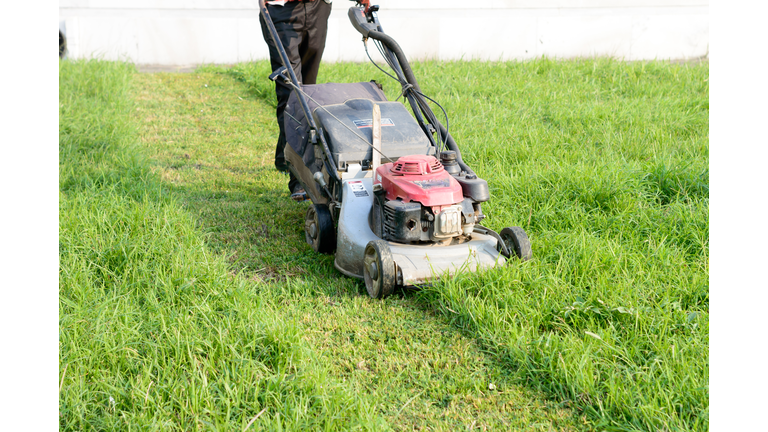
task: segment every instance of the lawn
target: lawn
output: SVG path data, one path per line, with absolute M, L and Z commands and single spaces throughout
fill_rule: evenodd
M 378 301 L 365 297 L 362 282 L 339 275 L 328 256 L 315 255 L 303 240 L 304 205 L 288 200 L 287 178 L 272 168 L 275 135 L 274 98 L 267 62 L 201 68 L 190 74 L 139 74 L 129 65 L 105 62 L 62 62 L 60 68 L 60 407 L 61 429 L 224 430 L 417 430 L 708 430 L 708 181 L 708 65 L 678 65 L 661 62 L 627 63 L 607 59 L 562 61 L 542 59 L 528 62 L 418 62 L 413 67 L 424 92 L 444 106 L 466 162 L 489 183 L 492 198 L 483 208 L 490 228 L 521 225 L 530 235 L 535 259 L 482 273 L 464 275 Z M 326 64 L 318 82 L 380 81 L 391 101 L 399 95 L 396 84 L 370 65 Z

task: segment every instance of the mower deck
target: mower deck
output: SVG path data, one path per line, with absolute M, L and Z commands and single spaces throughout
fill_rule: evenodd
M 460 271 L 476 271 L 482 268 L 491 268 L 497 265 L 504 265 L 507 261 L 497 250 L 497 241 L 494 237 L 474 232 L 471 240 L 461 244 L 451 245 L 441 245 L 437 244 L 425 245 L 404 244 L 387 241 L 396 267 L 396 283 L 400 286 L 417 285 L 447 275 L 454 275 Z M 369 224 L 369 216 L 373 203 L 373 194 L 372 179 L 368 177 L 348 180 L 344 181 L 341 212 L 339 216 L 337 242 L 334 265 L 342 273 L 348 276 L 363 279 L 364 265 L 362 259 L 366 246 L 371 241 L 381 240 L 372 231 Z

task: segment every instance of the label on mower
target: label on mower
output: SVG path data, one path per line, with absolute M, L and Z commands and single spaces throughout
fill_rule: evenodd
M 373 123 L 372 119 L 354 119 L 353 121 L 355 125 L 358 129 L 365 128 L 372 128 L 372 123 Z M 395 125 L 391 118 L 381 118 L 381 127 L 388 126 L 395 126 Z
M 356 197 L 366 197 L 370 195 L 368 193 L 364 186 L 362 181 L 349 181 L 348 184 Z
M 440 179 L 438 180 L 414 181 L 412 182 L 417 185 L 423 189 L 426 190 L 434 188 L 448 188 L 451 186 L 449 180 L 445 179 Z

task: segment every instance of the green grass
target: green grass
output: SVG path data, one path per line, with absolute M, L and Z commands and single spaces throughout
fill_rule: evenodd
M 192 74 L 137 74 L 127 65 L 101 62 L 63 63 L 60 70 L 61 250 L 60 315 L 61 429 L 242 430 L 262 409 L 251 430 L 355 429 L 436 430 L 708 430 L 708 65 L 686 66 L 660 62 L 624 63 L 610 60 L 556 61 L 544 59 L 527 62 L 429 62 L 413 64 L 423 90 L 444 105 L 465 160 L 490 184 L 492 199 L 483 206 L 490 227 L 523 226 L 532 238 L 534 260 L 478 274 L 462 275 L 418 291 L 401 292 L 383 302 L 367 299 L 361 282 L 343 277 L 333 268 L 332 257 L 315 255 L 303 241 L 302 220 L 306 207 L 288 200 L 287 178 L 271 168 L 276 130 L 273 90 L 267 62 L 203 68 Z M 390 100 L 398 96 L 396 85 L 370 65 L 328 64 L 322 66 L 319 82 L 381 81 Z
M 394 429 L 429 428 L 433 430 L 454 430 L 468 427 L 527 430 L 573 430 L 574 414 L 532 392 L 511 383 L 505 371 L 486 356 L 472 338 L 464 336 L 444 320 L 404 297 L 378 303 L 360 295 L 362 283 L 339 274 L 333 267 L 332 257 L 316 255 L 304 241 L 302 220 L 307 207 L 288 200 L 287 177 L 274 171 L 272 161 L 276 131 L 273 89 L 259 95 L 252 88 L 214 71 L 191 74 L 136 75 L 137 119 L 141 124 L 143 146 L 153 159 L 152 168 L 190 213 L 195 215 L 202 229 L 210 234 L 206 242 L 210 249 L 228 258 L 232 271 L 251 281 L 266 282 L 272 291 L 286 291 L 291 295 L 280 304 L 287 314 L 296 317 L 313 349 L 332 374 L 355 389 L 359 397 L 370 401 Z M 502 390 L 489 393 L 490 382 Z M 263 63 L 251 65 L 263 69 Z
M 278 303 L 290 297 L 265 289 L 265 284 L 233 276 L 225 259 L 209 252 L 193 218 L 162 187 L 139 150 L 136 125 L 131 116 L 136 108 L 129 94 L 134 69 L 123 64 L 99 62 L 60 63 L 60 363 L 61 367 L 60 422 L 61 430 L 222 430 L 243 429 L 258 415 L 251 428 L 274 430 L 382 430 L 385 426 L 370 404 L 356 397 L 355 392 L 332 377 L 310 349 L 297 322 Z
M 443 282 L 421 293 L 420 300 L 441 309 L 451 321 L 475 335 L 521 381 L 587 413 L 597 427 L 612 430 L 706 430 L 708 426 L 708 210 L 708 65 L 689 66 L 660 63 L 627 64 L 604 60 L 555 63 L 543 60 L 529 63 L 473 64 L 470 75 L 466 64 L 428 65 L 450 77 L 424 89 L 441 99 L 460 121 L 474 118 L 475 126 L 456 125 L 455 134 L 478 173 L 492 185 L 492 200 L 484 207 L 493 228 L 520 224 L 531 236 L 535 260 L 481 275 L 464 276 Z M 506 77 L 495 82 L 482 79 L 487 76 Z
M 598 428 L 625 430 L 699 430 L 708 428 L 708 64 L 692 66 L 655 62 L 630 64 L 607 60 L 557 62 L 545 59 L 525 63 L 429 62 L 414 65 L 424 91 L 441 102 L 451 115 L 453 135 L 463 148 L 464 157 L 491 186 L 492 200 L 484 206 L 490 227 L 521 225 L 531 234 L 536 260 L 485 274 L 467 275 L 439 283 L 414 297 L 427 308 L 441 310 L 448 320 L 477 338 L 517 380 L 587 413 Z M 392 99 L 398 87 L 376 71 L 342 63 L 324 67 L 319 81 L 361 81 L 375 78 L 384 83 Z M 225 72 L 247 83 L 260 98 L 269 96 L 260 65 L 243 65 Z

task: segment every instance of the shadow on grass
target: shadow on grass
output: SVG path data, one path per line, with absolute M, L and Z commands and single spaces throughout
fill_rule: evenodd
M 233 273 L 238 273 L 248 278 L 281 285 L 296 283 L 314 285 L 315 290 L 303 291 L 305 296 L 347 298 L 368 295 L 363 281 L 345 276 L 335 269 L 332 255 L 316 254 L 304 240 L 304 217 L 309 202 L 297 203 L 291 201 L 282 186 L 275 188 L 274 183 L 247 182 L 236 180 L 224 182 L 217 176 L 214 183 L 199 183 L 172 187 L 173 191 L 190 211 L 197 215 L 199 226 L 208 233 L 207 242 L 211 250 L 228 257 Z M 422 314 L 448 326 L 452 332 L 468 340 L 476 340 L 487 363 L 497 365 L 506 379 L 519 376 L 520 365 L 506 360 L 496 349 L 478 337 L 478 333 L 459 321 L 439 312 L 436 303 L 421 295 L 419 287 L 398 287 L 390 299 L 381 303 L 409 304 Z M 248 93 L 264 103 L 274 106 L 275 101 L 273 84 L 248 68 L 266 70 L 263 64 L 256 63 L 216 72 L 232 77 L 243 84 Z M 275 170 L 270 164 L 245 170 L 244 174 L 254 178 L 275 178 Z M 524 378 L 515 381 L 539 394 L 540 386 L 526 384 Z M 380 301 L 369 299 L 371 303 Z M 554 397 L 548 400 L 557 402 Z
M 349 287 L 346 295 L 365 294 L 362 282 L 342 276 L 333 268 L 333 258 L 316 254 L 303 241 L 303 213 L 307 207 L 291 202 L 271 186 L 249 186 L 240 188 L 238 193 L 218 197 L 202 194 L 195 208 L 201 216 L 201 224 L 213 234 L 210 241 L 212 248 L 230 257 L 234 268 L 257 277 L 263 274 L 287 275 L 284 280 L 297 279 L 324 285 L 312 293 L 324 295 L 334 292 L 336 283 Z M 411 289 L 397 289 L 393 299 L 395 305 L 403 305 L 402 301 L 411 303 L 425 315 L 441 315 L 436 321 L 443 321 L 464 337 L 477 341 L 486 357 L 502 369 L 503 373 L 521 385 L 536 391 L 542 391 L 565 406 L 577 407 L 595 421 L 606 417 L 601 402 L 542 366 L 563 361 L 530 341 L 520 345 L 510 341 L 502 343 L 489 339 L 487 329 L 479 328 L 471 313 L 449 313 L 443 309 L 439 295 L 419 292 Z M 661 165 L 640 181 L 650 193 L 657 197 L 659 204 L 665 205 L 681 196 L 703 197 L 708 195 L 708 172 L 689 176 L 687 170 L 677 170 Z M 603 189 L 591 187 L 579 196 L 582 205 L 591 211 L 605 213 L 611 217 L 616 200 L 622 196 L 612 188 Z M 228 73 L 243 83 L 251 94 L 267 103 L 273 103 L 273 84 L 261 78 L 265 74 L 255 73 L 238 75 L 236 71 Z M 644 429 L 643 423 L 638 420 L 632 406 L 625 405 L 618 408 L 614 406 L 608 416 L 619 420 L 621 427 Z M 224 184 L 216 187 L 236 190 L 238 186 Z M 538 66 L 549 68 L 553 65 L 545 62 Z M 670 224 L 658 223 L 663 228 Z M 267 171 L 258 171 L 267 176 Z
M 266 282 L 282 289 L 286 287 L 316 300 L 326 296 L 349 306 L 354 297 L 368 297 L 363 281 L 345 276 L 335 269 L 332 255 L 316 254 L 304 240 L 303 220 L 309 202 L 297 203 L 290 200 L 282 189 L 268 186 L 251 186 L 235 181 L 231 183 L 221 183 L 212 188 L 205 186 L 174 186 L 172 191 L 197 218 L 200 228 L 208 233 L 207 242 L 209 247 L 216 252 L 228 257 L 233 273 L 238 273 L 247 278 Z M 533 380 L 525 373 L 526 367 L 505 351 L 483 339 L 472 325 L 472 317 L 444 314 L 439 310 L 437 301 L 417 287 L 398 287 L 390 298 L 384 301 L 367 299 L 371 304 L 381 302 L 382 307 L 404 305 L 409 305 L 425 317 L 429 317 L 459 336 L 476 342 L 487 363 L 495 365 L 504 380 L 541 395 L 543 386 L 538 383 L 548 378 L 541 374 Z M 571 408 L 570 402 L 550 396 L 545 399 L 550 407 Z M 254 175 L 275 175 L 272 167 L 253 168 Z M 389 327 L 393 323 L 380 322 L 377 326 Z M 575 411 L 572 419 L 575 423 L 580 412 Z
M 362 319 L 357 325 L 346 323 L 340 328 L 355 329 L 350 338 L 363 337 L 368 334 L 398 334 L 403 341 L 411 340 L 414 336 L 397 333 L 403 329 L 416 328 L 423 339 L 421 327 L 427 325 L 440 328 L 444 339 L 464 339 L 479 347 L 474 368 L 483 368 L 498 386 L 511 388 L 522 383 L 521 390 L 546 403 L 536 405 L 536 409 L 559 411 L 566 406 L 553 398 L 543 399 L 536 385 L 527 386 L 523 380 L 512 380 L 516 375 L 516 365 L 494 351 L 494 347 L 479 339 L 477 333 L 440 313 L 435 306 L 422 296 L 418 288 L 400 287 L 386 300 L 369 299 L 363 281 L 345 276 L 335 269 L 332 255 L 317 254 L 304 240 L 303 217 L 309 202 L 293 203 L 279 190 L 267 187 L 239 188 L 237 184 L 222 185 L 235 191 L 225 194 L 209 189 L 175 187 L 173 192 L 193 213 L 197 213 L 199 226 L 209 234 L 207 240 L 208 246 L 218 253 L 228 257 L 233 272 L 250 279 L 262 280 L 277 290 L 286 290 L 296 293 L 317 307 L 318 325 L 325 325 L 323 315 L 336 313 L 351 314 L 352 318 L 344 316 L 343 320 Z M 431 382 L 430 387 L 418 394 L 420 403 L 430 403 L 447 411 L 454 397 L 449 389 L 455 378 L 443 370 L 430 370 L 430 373 L 443 377 L 445 383 Z M 381 377 L 380 388 L 397 385 L 404 379 L 415 379 L 427 372 L 413 371 L 403 377 Z M 377 349 L 382 352 L 400 356 L 402 348 L 385 344 Z M 417 342 L 400 342 L 394 345 L 413 344 L 421 349 L 438 342 L 421 340 Z M 373 394 L 383 390 L 368 387 L 367 381 L 363 380 L 360 385 L 364 386 L 363 392 Z M 564 423 L 578 423 L 577 415 L 571 415 Z M 434 353 L 434 358 L 443 358 L 453 352 Z M 504 411 L 499 407 L 489 410 L 503 416 Z M 347 352 L 344 356 L 353 357 L 361 353 Z M 331 312 L 340 306 L 343 312 Z M 461 394 L 468 395 L 471 391 L 464 389 Z M 360 296 L 365 304 L 360 310 Z M 413 359 L 421 367 L 421 360 Z M 337 373 L 345 373 L 342 367 Z M 390 407 L 393 401 L 383 405 Z
M 417 292 L 409 288 L 397 290 L 392 298 L 381 302 L 368 299 L 363 281 L 341 275 L 333 265 L 334 256 L 316 254 L 304 240 L 304 217 L 309 203 L 295 203 L 289 199 L 286 185 L 289 177 L 277 173 L 272 166 L 271 159 L 258 161 L 258 152 L 267 151 L 273 141 L 269 129 L 264 129 L 255 137 L 259 143 L 249 157 L 249 163 L 230 155 L 243 153 L 241 144 L 231 146 L 225 141 L 208 140 L 204 131 L 181 129 L 174 141 L 192 141 L 191 133 L 198 133 L 196 139 L 200 146 L 209 146 L 205 155 L 195 154 L 179 163 L 179 156 L 162 159 L 156 166 L 162 177 L 169 176 L 163 186 L 194 216 L 201 231 L 206 232 L 206 243 L 209 249 L 227 258 L 232 273 L 248 279 L 266 282 L 274 291 L 296 293 L 287 298 L 305 297 L 307 304 L 324 308 L 324 297 L 331 297 L 339 305 L 343 306 L 342 318 L 351 322 L 358 317 L 361 307 L 363 315 L 371 315 L 374 325 L 366 326 L 367 321 L 355 322 L 347 326 L 363 333 L 370 331 L 396 334 L 404 328 L 417 328 L 428 325 L 445 329 L 445 336 L 428 342 L 430 347 L 443 346 L 446 338 L 463 338 L 469 341 L 478 340 L 478 334 L 457 324 L 448 317 L 440 313 L 436 305 L 420 300 Z M 477 351 L 478 365 L 488 365 L 479 375 L 511 377 L 515 368 L 500 363 L 490 346 Z M 249 93 L 268 105 L 274 97 L 272 83 L 260 78 L 250 85 L 247 77 L 236 78 Z M 433 353 L 438 358 L 453 355 L 453 350 Z M 398 347 L 382 347 L 384 351 L 400 354 Z M 409 345 L 410 350 L 424 345 L 422 339 Z M 421 402 L 434 403 L 432 395 L 428 392 Z M 443 372 L 426 368 L 425 374 L 439 374 Z M 461 390 L 467 395 L 473 395 L 473 388 Z M 414 336 L 401 334 L 397 339 L 404 340 Z M 326 315 L 331 316 L 333 312 L 324 309 Z M 447 390 L 440 389 L 443 399 Z M 391 381 L 399 382 L 400 374 Z M 447 383 L 456 378 L 448 376 Z

